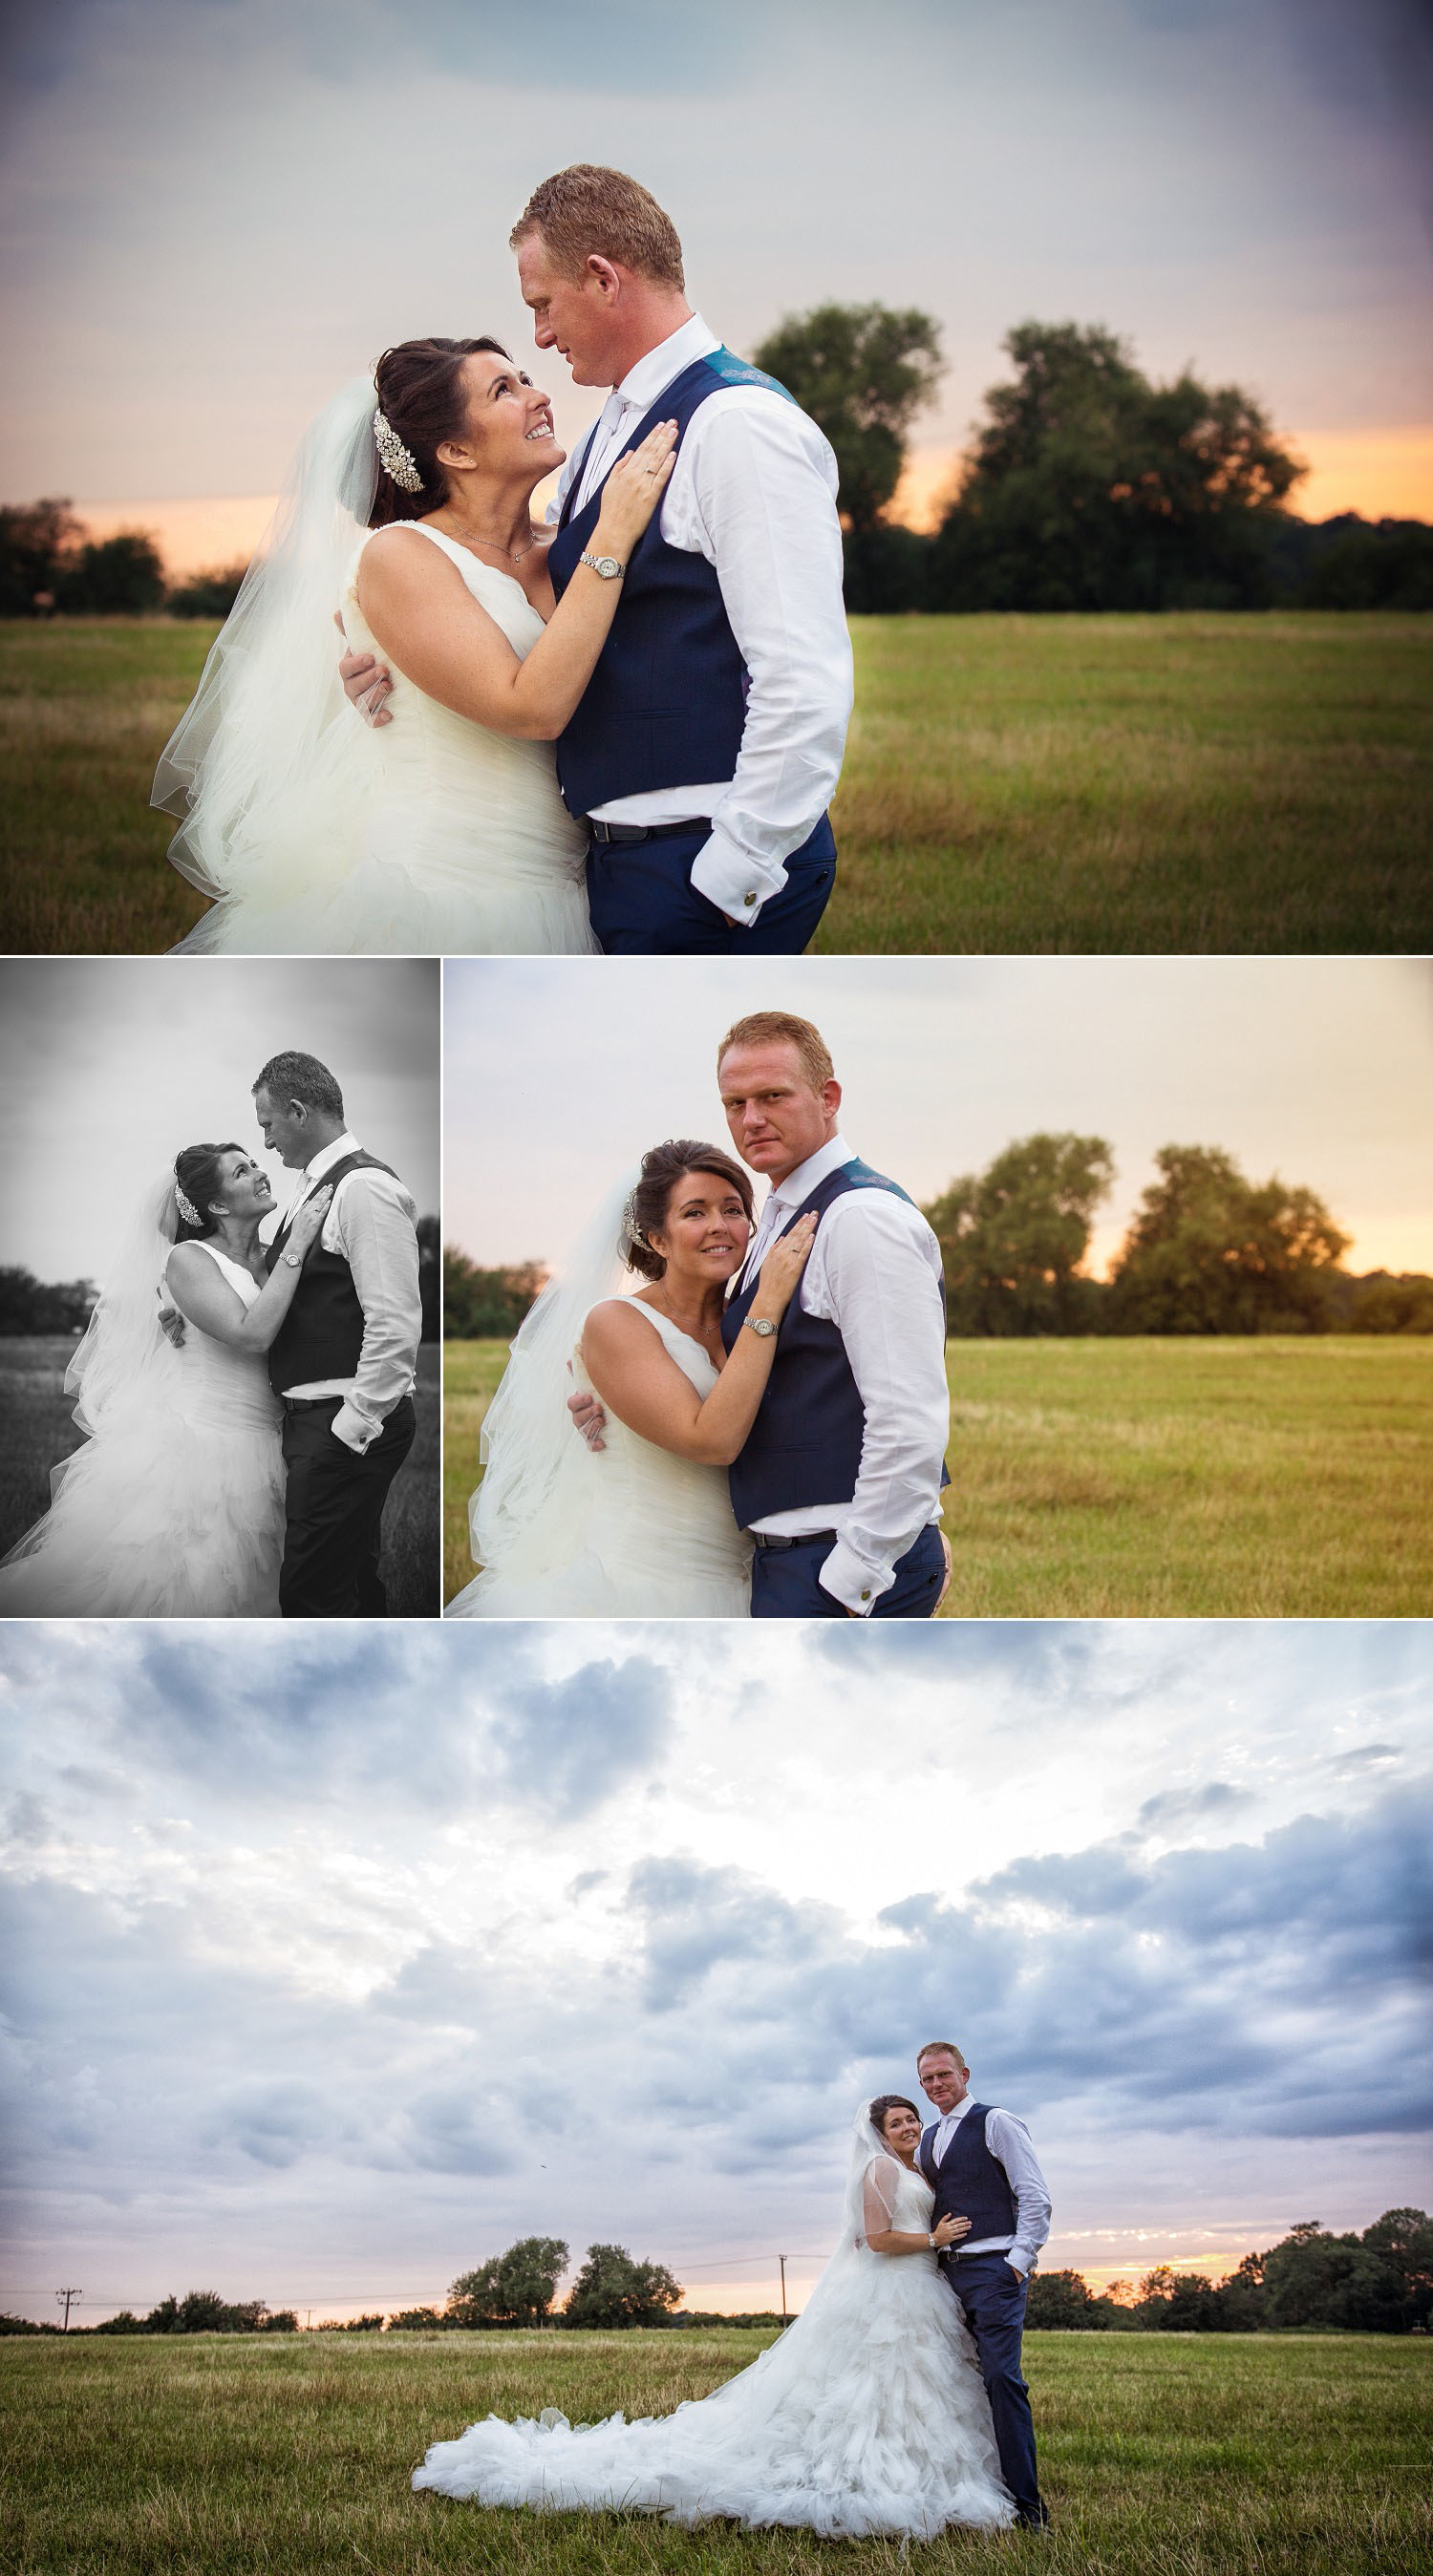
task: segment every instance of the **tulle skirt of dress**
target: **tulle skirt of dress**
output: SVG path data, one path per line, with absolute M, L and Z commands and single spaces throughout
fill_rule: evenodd
M 316 754 L 314 774 L 265 825 L 263 846 L 230 852 L 225 891 L 173 953 L 277 955 L 415 955 L 598 954 L 587 908 L 584 868 L 586 838 L 565 813 L 558 794 L 550 744 L 505 741 L 467 725 L 463 759 L 454 756 L 452 716 L 440 732 L 430 707 L 410 692 L 396 718 L 412 730 L 387 754 L 388 732 L 367 733 L 357 722 Z
M 0 1570 L 0 1616 L 270 1617 L 279 1615 L 278 1578 L 283 1546 L 285 1474 L 278 1428 L 251 1420 L 217 1424 L 150 1403 L 107 1417 L 104 1428 L 53 1472 L 51 1508 Z
M 1006 2526 L 1015 2510 L 1000 2475 L 987 2398 L 958 2304 L 926 2256 L 884 2257 L 866 2251 L 824 2275 L 801 2318 L 755 2363 L 704 2400 L 682 2404 L 668 2417 L 573 2427 L 556 2411 L 512 2422 L 491 2415 L 455 2440 L 433 2445 L 412 2484 L 492 2506 L 647 2511 L 684 2526 L 726 2517 L 753 2527 L 784 2525 L 836 2538 L 886 2534 L 931 2537 L 950 2525 Z
M 725 1471 L 670 1457 L 636 1442 L 618 1426 L 609 1426 L 611 1447 L 595 1459 L 574 1436 L 553 1496 L 535 1523 L 495 1566 L 487 1567 L 449 1603 L 444 1616 L 464 1618 L 611 1617 L 749 1618 L 751 1541 L 738 1529 L 731 1512 Z

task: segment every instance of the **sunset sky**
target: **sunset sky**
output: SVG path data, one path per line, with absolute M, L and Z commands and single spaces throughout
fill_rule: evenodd
M 658 976 L 645 961 L 611 960 L 597 980 L 577 961 L 450 961 L 445 970 L 445 1215 L 447 1238 L 483 1263 L 560 1258 L 611 1181 L 650 1144 L 672 1134 L 725 1139 L 715 1077 L 715 1043 L 737 1015 L 759 1008 L 790 1008 L 821 1025 L 845 1087 L 841 1124 L 851 1146 L 925 1202 L 1022 1135 L 1049 1129 L 1104 1136 L 1114 1147 L 1118 1181 L 1098 1216 L 1092 1266 L 1100 1270 L 1118 1246 L 1162 1144 L 1222 1145 L 1259 1182 L 1275 1174 L 1318 1191 L 1353 1241 L 1349 1267 L 1433 1271 L 1433 967 L 1421 959 L 1049 958 L 669 960 Z
M 51 2316 L 56 2281 L 83 2286 L 81 2319 L 203 2285 L 324 2315 L 440 2300 L 453 2276 L 526 2233 L 622 2243 L 677 2270 L 692 2305 L 768 2305 L 783 2251 L 798 2305 L 831 2245 L 854 2105 L 875 2089 L 910 2090 L 914 2048 L 936 2034 L 964 2044 L 980 2095 L 1027 2116 L 1056 2201 L 1049 2263 L 1129 2276 L 1165 2260 L 1223 2269 L 1307 2217 L 1360 2229 L 1388 2206 L 1428 2203 L 1428 2010 L 1417 1967 L 1426 1912 L 1433 1638 L 1424 1622 L 915 1624 L 909 1628 L 405 1624 L 380 1636 L 13 1622 L 0 1635 L 11 2129 L 5 2306 Z
M 945 482 L 1014 323 L 1031 315 L 1112 326 L 1157 376 L 1185 365 L 1253 389 L 1314 469 L 1301 507 L 1433 513 L 1433 359 L 1427 334 L 1433 37 L 1417 0 L 920 0 L 731 0 L 719 16 L 609 0 L 598 42 L 579 0 L 555 0 L 534 18 L 488 0 L 418 0 L 399 15 L 376 0 L 52 0 L 47 10 L 6 13 L 3 202 L 7 269 L 3 499 L 75 495 L 105 530 L 126 519 L 158 526 L 177 563 L 235 554 L 251 543 L 307 417 L 387 343 L 418 331 L 494 330 L 531 349 L 505 237 L 536 179 L 573 158 L 606 158 L 643 176 L 679 223 L 694 301 L 735 348 L 748 351 L 781 315 L 829 298 L 918 304 L 940 318 L 949 364 L 938 407 L 920 421 L 907 504 L 918 515 Z M 556 362 L 542 369 L 569 439 L 595 408 Z

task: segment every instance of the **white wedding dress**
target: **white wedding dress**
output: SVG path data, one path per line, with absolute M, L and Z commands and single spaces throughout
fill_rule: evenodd
M 82 1389 L 76 1416 L 91 1436 L 53 1472 L 51 1507 L 0 1567 L 0 1616 L 266 1617 L 279 1615 L 278 1580 L 284 1533 L 284 1469 L 279 1432 L 281 1414 L 261 1356 L 238 1352 L 188 1323 L 181 1349 L 173 1350 L 152 1322 L 141 1367 L 123 1371 L 95 1411 L 88 1413 L 83 1346 L 65 1381 Z M 261 1291 L 247 1271 L 204 1242 L 227 1283 L 249 1307 Z
M 569 1423 L 563 1389 L 553 1385 L 549 1400 L 559 1425 L 554 1471 L 543 1500 L 515 1537 L 448 1606 L 447 1617 L 653 1617 L 742 1618 L 749 1617 L 751 1542 L 737 1525 L 731 1508 L 726 1470 L 679 1457 L 640 1437 L 613 1415 L 609 1406 L 602 1451 L 591 1452 Z M 705 1401 L 719 1373 L 705 1348 L 641 1299 L 622 1300 L 647 1319 L 669 1355 Z M 501 1415 L 495 1400 L 489 1476 L 506 1472 Z M 592 1393 L 578 1345 L 570 1349 L 571 1387 Z M 484 1529 L 481 1487 L 474 1508 L 474 1556 L 483 1555 Z M 526 1433 L 515 1423 L 509 1436 L 520 1450 Z
M 322 759 L 283 810 L 266 816 L 261 836 L 243 835 L 227 856 L 227 891 L 175 953 L 482 955 L 600 953 L 588 919 L 584 874 L 587 837 L 561 804 L 551 743 L 499 735 L 448 709 L 416 687 L 373 637 L 358 603 L 358 570 L 364 547 L 381 533 L 386 545 L 432 542 L 455 564 L 466 586 L 524 659 L 544 630 L 520 584 L 439 531 L 409 522 L 411 533 L 371 532 L 351 559 L 340 605 L 349 646 L 386 662 L 392 676 L 391 725 L 373 730 L 352 714 L 342 744 L 349 770 Z M 332 657 L 336 643 L 329 629 L 321 648 Z
M 888 2534 L 933 2537 L 949 2525 L 1006 2526 L 1015 2510 L 1002 2481 L 986 2395 L 958 2302 L 939 2276 L 934 2254 L 878 2255 L 853 2226 L 820 2278 L 802 2314 L 757 2361 L 703 2400 L 681 2404 L 670 2416 L 628 2422 L 620 2413 L 598 2424 L 573 2427 L 555 2410 L 511 2422 L 493 2415 L 430 2449 L 412 2484 L 492 2506 L 646 2511 L 686 2526 L 725 2516 L 752 2527 L 787 2525 L 835 2538 Z M 872 2154 L 858 2179 L 868 2226 L 927 2232 L 933 2199 L 927 2185 L 884 2151 Z

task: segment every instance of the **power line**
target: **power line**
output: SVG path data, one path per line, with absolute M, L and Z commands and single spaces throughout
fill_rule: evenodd
M 71 2305 L 79 2301 L 82 2294 L 77 2288 L 62 2288 L 54 2293 L 57 2302 L 63 2302 L 64 2313 L 62 2331 L 68 2331 Z

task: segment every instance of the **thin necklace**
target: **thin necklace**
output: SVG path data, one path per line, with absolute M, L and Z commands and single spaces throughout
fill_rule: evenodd
M 521 549 L 513 550 L 502 547 L 497 541 L 484 538 L 472 532 L 465 541 L 490 547 L 502 553 L 513 562 L 523 559 L 527 552 L 532 551 L 537 541 L 536 535 L 530 535 L 528 544 Z

